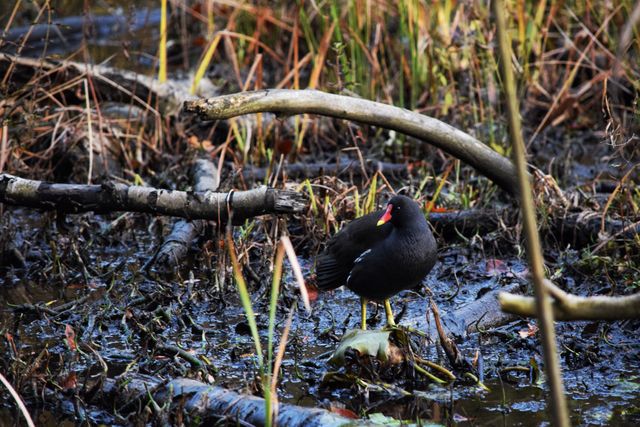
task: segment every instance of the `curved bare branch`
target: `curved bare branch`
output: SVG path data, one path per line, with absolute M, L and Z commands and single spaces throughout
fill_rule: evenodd
M 313 90 L 264 90 L 239 93 L 206 99 L 192 100 L 184 102 L 184 111 L 195 113 L 209 119 L 226 119 L 240 115 L 263 112 L 283 113 L 288 115 L 308 113 L 330 116 L 395 130 L 422 140 L 433 145 L 471 165 L 513 196 L 518 193 L 515 167 L 509 159 L 499 154 L 472 136 L 437 119 L 401 108 L 377 102 Z

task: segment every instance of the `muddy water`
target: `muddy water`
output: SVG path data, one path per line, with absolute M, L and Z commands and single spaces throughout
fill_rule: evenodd
M 319 295 L 309 315 L 300 309 L 295 316 L 279 382 L 279 401 L 319 407 L 344 406 L 362 417 L 380 413 L 399 419 L 459 425 L 536 425 L 545 423 L 544 378 L 534 383 L 527 373 L 500 378 L 497 372 L 505 366 L 529 366 L 531 358 L 541 364 L 537 334 L 527 336 L 528 322 L 518 321 L 484 333 L 457 339 L 469 360 L 479 349 L 484 363 L 482 371 L 489 392 L 468 385 L 436 386 L 419 379 L 401 384 L 412 395 L 406 398 L 392 392 L 368 392 L 348 386 L 322 386 L 322 375 L 335 369 L 326 362 L 344 331 L 359 326 L 359 300 L 347 290 L 338 290 Z M 73 325 L 78 343 L 91 344 L 107 364 L 109 378 L 132 368 L 141 372 L 169 372 L 173 375 L 193 375 L 187 364 L 175 359 L 145 357 L 147 342 L 136 332 L 132 319 L 144 319 L 144 310 L 135 307 L 124 309 L 131 300 L 162 285 L 136 273 L 155 243 L 140 222 L 138 231 L 128 230 L 122 240 L 113 235 L 84 244 L 84 257 L 94 261 L 93 279 L 84 284 L 69 253 L 61 253 L 59 261 L 65 278 L 32 269 L 3 270 L 4 281 L 0 290 L 0 329 L 12 335 L 20 359 L 28 363 L 46 348 L 53 381 L 62 381 L 69 370 L 74 370 L 80 378 L 98 368 L 87 358 L 72 358 L 65 335 L 65 325 Z M 619 322 L 607 325 L 576 323 L 559 325 L 558 334 L 573 422 L 577 425 L 634 425 L 638 418 L 630 414 L 640 397 L 640 343 L 634 329 L 637 324 Z M 238 390 L 253 391 L 257 370 L 253 343 L 240 305 L 233 289 L 218 295 L 211 293 L 212 274 L 203 268 L 192 268 L 195 281 L 175 279 L 168 283 L 174 295 L 165 304 L 172 317 L 159 332 L 161 341 L 178 345 L 212 362 L 210 371 L 215 384 Z M 486 292 L 519 280 L 526 269 L 519 259 L 502 258 L 496 271 L 496 262 L 486 263 L 482 253 L 457 245 L 442 247 L 439 263 L 419 291 L 402 293 L 392 301 L 400 322 L 427 331 L 426 310 L 428 293 L 434 297 L 446 322 L 448 314 Z M 78 239 L 78 235 L 45 230 L 34 231 L 38 216 L 22 214 L 11 218 L 19 239 L 29 238 L 33 250 L 43 254 L 49 250 L 46 242 Z M 88 296 L 82 306 L 62 318 L 25 312 L 18 313 L 11 307 L 21 304 L 50 303 L 54 306 Z M 29 405 L 45 424 L 54 425 L 74 413 L 73 404 L 62 401 Z M 252 292 L 263 344 L 267 341 L 268 281 Z M 295 298 L 295 286 L 287 273 L 278 318 L 278 331 L 282 328 L 290 302 Z M 94 422 L 119 423 L 108 409 L 93 405 L 83 415 Z M 423 356 L 447 366 L 436 345 L 425 340 Z M 384 310 L 370 306 L 369 323 L 372 328 L 383 326 Z M 127 263 L 111 283 L 98 277 L 111 270 L 126 257 Z M 3 340 L 5 363 L 16 363 L 7 340 Z M 197 331 L 176 320 L 188 316 L 203 330 Z M 88 225 L 98 231 L 104 223 L 100 218 L 88 216 Z M 13 413 L 10 402 L 4 400 L 5 414 Z M 300 259 L 308 270 L 310 260 Z M 456 293 L 455 276 L 461 285 Z M 57 244 L 58 251 L 64 251 L 65 245 Z M 45 271 L 53 266 L 44 262 Z
M 23 57 L 39 57 L 44 55 L 53 58 L 65 58 L 73 54 L 73 59 L 77 61 L 86 60 L 93 63 L 105 63 L 112 66 L 133 70 L 143 73 L 153 73 L 158 42 L 160 15 L 159 2 L 150 0 L 135 0 L 129 1 L 117 0 L 94 2 L 86 2 L 82 0 L 60 2 L 51 2 L 52 6 L 41 14 L 38 5 L 32 2 L 22 2 L 0 48 L 0 52 L 14 53 L 19 49 Z M 4 29 L 12 13 L 16 2 L 8 0 L 0 2 L 0 27 Z M 25 43 L 24 36 L 29 30 L 33 33 Z M 84 8 L 85 4 L 90 5 L 86 14 Z M 91 19 L 84 19 L 85 14 Z

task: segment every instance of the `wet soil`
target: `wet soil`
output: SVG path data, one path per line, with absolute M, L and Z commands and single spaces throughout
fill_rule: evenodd
M 53 214 L 6 208 L 2 218 L 3 242 L 9 236 L 26 256 L 26 267 L 2 267 L 0 289 L 3 368 L 21 380 L 27 404 L 44 420 L 70 420 L 80 412 L 88 421 L 119 424 L 122 420 L 98 402 L 88 401 L 83 408 L 74 407 L 70 393 L 88 376 L 101 373 L 103 360 L 110 378 L 129 370 L 164 377 L 185 376 L 194 377 L 236 390 L 256 393 L 257 362 L 249 329 L 227 270 L 225 287 L 215 289 L 223 271 L 217 263 L 225 254 L 215 251 L 193 251 L 189 264 L 174 277 L 160 279 L 141 273 L 140 268 L 151 255 L 167 220 L 127 214 L 123 217 L 82 215 L 55 222 Z M 542 362 L 537 332 L 530 333 L 534 321 L 521 320 L 490 330 L 456 339 L 469 360 L 479 351 L 483 362 L 480 371 L 490 392 L 469 385 L 437 386 L 417 376 L 396 382 L 397 389 L 382 391 L 349 384 L 323 385 L 323 375 L 336 369 L 327 362 L 343 332 L 359 326 L 359 301 L 354 294 L 342 289 L 318 295 L 310 315 L 300 308 L 294 319 L 279 385 L 279 401 L 308 406 L 344 407 L 363 417 L 378 413 L 404 420 L 421 420 L 456 425 L 531 425 L 546 421 L 543 378 L 535 380 L 533 373 L 499 375 L 502 368 L 513 366 L 528 367 Z M 559 345 L 574 424 L 580 425 L 607 424 L 634 425 L 638 421 L 637 404 L 640 393 L 640 340 L 637 335 L 639 321 L 610 323 L 582 322 L 558 324 Z M 448 314 L 489 291 L 523 280 L 527 267 L 515 256 L 472 243 L 440 241 L 439 262 L 421 288 L 401 294 L 392 301 L 401 324 L 425 331 L 430 329 L 426 319 L 429 295 L 437 302 L 446 323 Z M 250 251 L 253 267 L 260 280 L 250 284 L 262 340 L 266 342 L 270 272 L 261 260 L 263 249 Z M 299 299 L 288 269 L 278 312 L 278 331 L 282 328 L 289 307 Z M 181 358 L 168 356 L 159 351 L 159 343 L 179 345 L 204 363 L 196 368 Z M 432 335 L 418 340 L 423 357 L 448 366 Z M 594 283 L 594 278 L 577 274 L 567 278 L 575 290 L 609 288 L 609 283 Z M 59 315 L 31 309 L 24 304 L 43 304 L 51 308 L 73 301 L 82 302 Z M 369 325 L 375 329 L 383 326 L 384 310 L 370 307 Z M 5 415 L 16 416 L 9 401 L 3 401 Z M 312 258 L 300 258 L 306 274 L 312 266 Z M 76 351 L 69 346 L 69 327 L 78 346 Z M 260 230 L 263 220 L 256 220 L 256 228 Z M 400 388 L 412 394 L 402 396 Z

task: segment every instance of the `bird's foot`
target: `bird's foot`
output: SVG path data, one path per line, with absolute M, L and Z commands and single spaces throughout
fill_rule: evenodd
M 389 299 L 385 299 L 384 302 L 385 310 L 386 314 L 387 324 L 390 327 L 394 327 L 398 325 L 396 325 L 393 313 L 390 303 Z

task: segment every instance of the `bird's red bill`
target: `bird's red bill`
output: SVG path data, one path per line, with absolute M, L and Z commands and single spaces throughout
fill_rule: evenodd
M 389 204 L 386 209 L 384 213 L 377 223 L 377 226 L 380 226 L 386 223 L 391 220 L 391 212 L 393 208 L 394 207 L 390 204 Z

